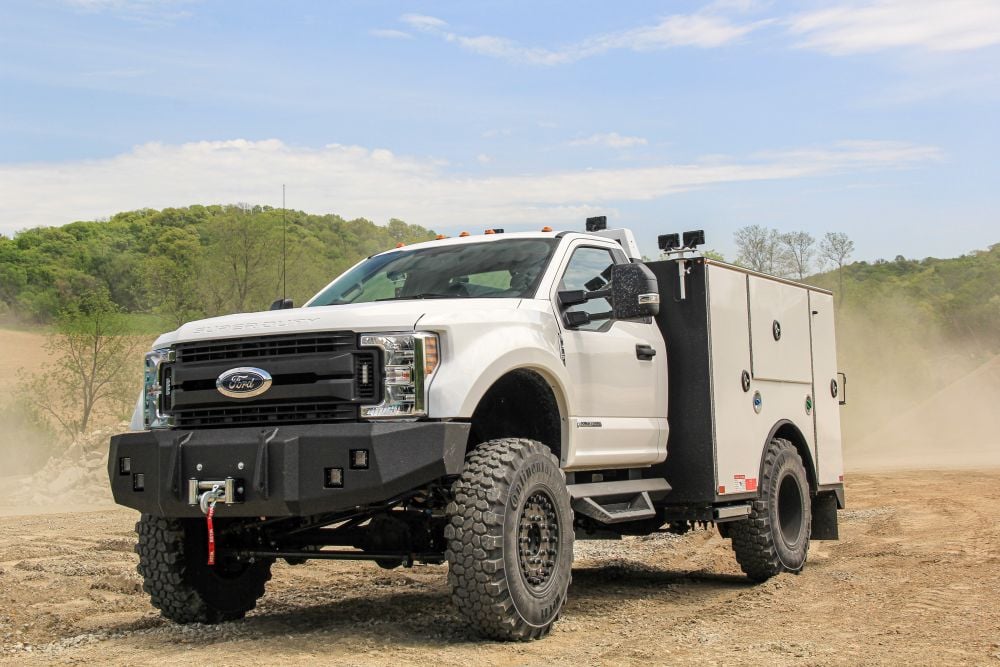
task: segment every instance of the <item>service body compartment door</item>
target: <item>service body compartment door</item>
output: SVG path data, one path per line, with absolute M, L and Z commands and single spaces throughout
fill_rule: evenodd
M 751 337 L 752 373 L 754 379 L 811 384 L 812 380 L 810 348 L 810 323 L 808 291 L 800 287 L 751 275 L 748 279 Z
M 762 445 L 772 424 L 754 412 L 752 396 L 753 384 L 743 388 L 742 373 L 750 369 L 750 324 L 747 303 L 747 274 L 723 266 L 709 265 L 708 273 L 711 332 L 710 346 L 714 416 L 716 485 L 718 495 L 756 492 Z
M 811 291 L 809 296 L 812 315 L 812 347 L 814 358 L 814 415 L 816 434 L 816 453 L 819 484 L 834 484 L 842 481 L 843 467 L 839 398 L 844 390 L 837 375 L 834 317 L 834 297 L 829 294 Z

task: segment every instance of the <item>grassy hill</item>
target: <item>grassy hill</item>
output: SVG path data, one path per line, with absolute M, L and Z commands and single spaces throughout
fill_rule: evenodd
M 282 211 L 268 207 L 228 206 L 193 206 L 159 211 L 149 209 L 119 213 L 106 221 L 75 222 L 64 226 L 25 230 L 9 238 L 0 236 L 0 316 L 38 323 L 50 321 L 61 309 L 74 304 L 87 292 L 104 291 L 127 313 L 156 315 L 165 322 L 147 321 L 148 326 L 173 325 L 197 317 L 264 308 L 282 293 Z M 365 219 L 345 220 L 335 215 L 313 215 L 298 211 L 287 211 L 287 294 L 299 303 L 362 257 L 394 246 L 434 238 L 432 231 L 394 219 L 383 227 Z

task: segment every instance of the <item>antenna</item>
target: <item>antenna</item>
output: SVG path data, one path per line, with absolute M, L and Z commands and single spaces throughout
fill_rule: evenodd
M 283 300 L 287 299 L 286 264 L 286 208 L 285 193 L 286 187 L 284 183 L 282 186 L 282 298 Z

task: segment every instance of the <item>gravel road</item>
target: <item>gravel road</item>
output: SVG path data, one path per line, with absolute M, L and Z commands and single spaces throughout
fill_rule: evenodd
M 443 565 L 384 571 L 369 563 L 319 562 L 301 566 L 277 565 L 263 601 L 244 621 L 212 626 L 176 626 L 161 619 L 148 603 L 135 570 L 133 512 L 121 509 L 55 514 L 13 514 L 9 507 L 0 518 L 0 663 L 36 664 L 227 665 L 333 663 L 348 665 L 399 664 L 483 665 L 628 664 L 1000 664 L 1000 471 L 855 473 L 848 479 L 848 510 L 841 512 L 841 541 L 814 543 L 802 575 L 782 575 L 762 585 L 752 585 L 740 574 L 728 544 L 714 530 L 611 542 L 578 542 L 569 602 L 551 637 L 525 645 L 482 642 L 466 629 L 449 604 Z

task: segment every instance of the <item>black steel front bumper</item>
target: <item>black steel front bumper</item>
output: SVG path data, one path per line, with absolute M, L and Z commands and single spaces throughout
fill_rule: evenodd
M 470 424 L 450 422 L 415 422 L 407 423 L 361 423 L 193 430 L 155 430 L 120 434 L 111 438 L 108 470 L 115 502 L 148 514 L 169 517 L 201 517 L 200 508 L 190 504 L 189 487 L 192 479 L 201 482 L 231 479 L 237 502 L 217 505 L 218 516 L 304 516 L 341 510 L 385 501 L 444 477 L 461 473 Z M 352 467 L 351 450 L 367 450 L 368 468 Z M 328 475 L 329 468 L 342 470 L 342 487 L 331 487 Z

